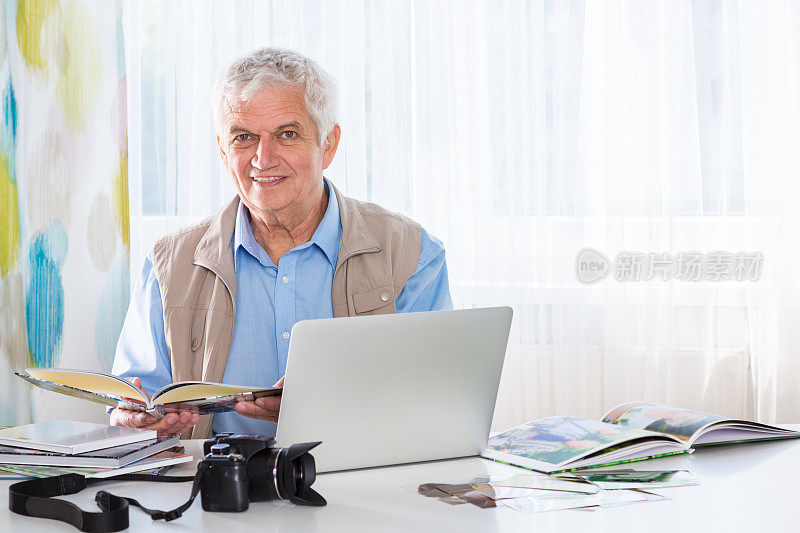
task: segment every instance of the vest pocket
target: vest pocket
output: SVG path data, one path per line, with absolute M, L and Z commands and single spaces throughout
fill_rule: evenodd
M 352 294 L 353 304 L 356 314 L 388 314 L 396 312 L 394 303 L 396 296 L 393 285 L 386 285 L 363 292 Z

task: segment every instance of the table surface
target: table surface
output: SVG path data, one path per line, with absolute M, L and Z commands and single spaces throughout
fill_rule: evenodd
M 521 469 L 477 458 L 469 458 L 319 475 L 313 487 L 329 501 L 326 507 L 301 507 L 285 502 L 254 502 L 245 513 L 208 513 L 202 511 L 199 497 L 182 517 L 170 523 L 154 522 L 137 508 L 130 511 L 131 530 L 244 532 L 379 531 L 614 531 L 658 532 L 697 531 L 796 531 L 800 512 L 800 439 L 701 448 L 690 456 L 668 457 L 631 464 L 640 469 L 689 468 L 701 482 L 699 486 L 653 490 L 671 500 L 597 509 L 593 512 L 571 510 L 526 514 L 508 508 L 480 509 L 469 504 L 452 506 L 407 490 L 425 482 L 463 482 L 478 476 L 524 473 Z M 64 497 L 87 510 L 96 511 L 94 493 L 102 489 L 119 495 L 134 497 L 147 507 L 168 510 L 180 505 L 189 497 L 190 483 L 162 484 L 138 482 L 110 482 L 91 487 L 76 495 Z M 49 531 L 73 532 L 78 530 L 61 522 L 15 515 L 4 505 L 0 511 L 0 531 L 18 532 Z M 192 462 L 173 469 L 169 474 L 190 475 L 195 471 Z M 185 441 L 187 450 L 199 458 L 203 441 Z M 2 492 L 14 481 L 2 480 L 0 486 Z

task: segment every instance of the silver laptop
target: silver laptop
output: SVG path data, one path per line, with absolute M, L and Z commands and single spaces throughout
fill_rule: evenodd
M 312 441 L 323 441 L 311 453 L 315 458 L 318 472 L 324 472 L 477 455 L 486 446 L 510 329 L 512 310 L 508 307 L 488 308 L 301 321 L 295 324 L 292 330 L 281 409 L 276 438 L 280 446 Z

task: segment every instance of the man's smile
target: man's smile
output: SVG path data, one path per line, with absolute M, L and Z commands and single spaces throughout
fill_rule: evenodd
M 252 179 L 259 183 L 270 184 L 275 183 L 282 180 L 286 178 L 286 176 L 253 176 Z

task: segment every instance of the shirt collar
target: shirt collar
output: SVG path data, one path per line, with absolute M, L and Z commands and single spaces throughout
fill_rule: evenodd
M 322 178 L 329 196 L 328 204 L 324 216 L 309 242 L 302 246 L 317 245 L 323 252 L 334 269 L 338 258 L 338 253 L 341 230 L 339 207 L 335 191 L 326 178 Z M 244 249 L 266 266 L 276 266 L 269 256 L 258 243 L 255 238 L 250 225 L 247 208 L 244 203 L 240 202 L 238 208 L 233 238 L 234 256 L 236 264 L 240 248 Z
M 266 266 L 276 266 L 268 255 L 258 243 L 255 239 L 250 223 L 249 224 L 248 210 L 244 203 L 240 201 L 238 208 L 233 238 L 234 260 L 238 271 L 238 257 L 241 249 L 243 249 Z
M 338 202 L 335 191 L 326 178 L 323 178 L 325 182 L 325 187 L 329 195 L 328 205 L 324 216 L 317 228 L 310 242 L 315 244 L 323 251 L 330 262 L 331 266 L 335 268 L 338 257 L 339 246 L 341 231 L 340 214 Z

